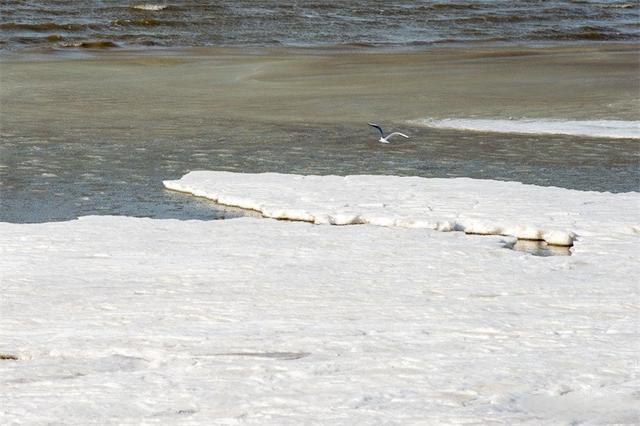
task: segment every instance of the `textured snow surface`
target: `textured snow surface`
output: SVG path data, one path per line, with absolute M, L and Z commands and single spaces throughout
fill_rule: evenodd
M 562 134 L 580 136 L 612 138 L 625 138 L 640 139 L 640 121 L 610 120 L 585 120 L 581 121 L 544 119 L 455 119 L 428 119 L 412 120 L 408 123 L 436 128 L 440 128 L 505 133 L 542 134 Z
M 453 231 L 487 235 L 509 235 L 524 239 L 542 240 L 555 245 L 572 245 L 577 236 L 606 236 L 613 234 L 635 234 L 634 227 L 640 223 L 640 193 L 610 194 L 525 185 L 520 183 L 463 178 L 451 179 L 431 179 L 415 177 L 379 176 L 308 176 L 271 173 L 259 174 L 246 174 L 210 171 L 190 172 L 178 181 L 164 181 L 166 188 L 208 198 L 222 204 L 255 210 L 270 218 L 307 221 L 319 224 L 368 224 Z
M 517 424 L 633 423 L 638 420 L 640 403 L 638 372 L 638 235 L 609 231 L 593 245 L 591 237 L 579 240 L 573 256 L 541 258 L 502 248 L 512 238 L 364 225 L 340 227 L 250 218 L 206 222 L 110 217 L 84 217 L 76 221 L 40 224 L 0 224 L 1 324 L 0 353 L 18 356 L 19 360 L 0 360 L 0 424 L 133 424 Z M 604 218 L 607 205 L 611 219 L 626 216 L 610 198 L 612 204 L 595 204 L 593 215 Z M 562 196 L 551 207 L 531 201 L 533 217 L 564 209 Z

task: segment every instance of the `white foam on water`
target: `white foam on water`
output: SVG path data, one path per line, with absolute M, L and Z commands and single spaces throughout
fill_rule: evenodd
M 549 119 L 484 119 L 462 118 L 434 119 L 428 118 L 408 121 L 409 124 L 436 128 L 466 130 L 484 132 L 531 134 L 558 134 L 607 138 L 623 138 L 640 139 L 640 121 L 606 120 L 582 120 L 584 121 Z
M 132 8 L 141 10 L 150 11 L 158 11 L 166 9 L 168 7 L 167 5 L 149 4 L 141 4 L 137 5 L 133 5 Z

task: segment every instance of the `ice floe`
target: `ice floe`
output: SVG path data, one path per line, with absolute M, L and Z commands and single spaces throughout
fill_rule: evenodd
M 102 216 L 63 222 L 36 224 L 0 224 L 1 330 L 0 358 L 0 423 L 7 424 L 458 424 L 465 423 L 520 424 L 629 424 L 639 418 L 638 381 L 632 370 L 637 363 L 638 235 L 608 233 L 594 248 L 569 257 L 539 258 L 501 248 L 511 237 L 478 237 L 429 230 L 370 226 L 317 226 L 307 223 L 247 218 L 219 221 L 184 221 Z M 390 201 L 386 189 L 395 188 L 405 207 L 422 203 L 399 179 L 340 178 L 312 178 L 326 193 L 301 192 L 299 197 L 326 204 L 325 195 L 332 191 L 336 203 L 341 195 L 332 182 L 360 191 L 357 200 L 375 207 Z M 235 187 L 229 196 L 250 207 L 257 201 L 256 179 L 263 180 L 263 198 L 272 200 L 275 182 L 282 182 L 280 201 L 298 184 L 309 189 L 307 179 L 270 176 L 245 177 L 243 191 Z M 549 207 L 526 186 L 492 186 L 515 198 L 518 188 L 530 197 L 528 217 L 542 217 L 566 207 L 572 193 L 546 189 L 558 197 Z M 574 212 L 614 220 L 629 213 L 617 210 L 620 197 L 602 195 L 608 203 L 591 204 L 593 211 Z M 455 186 L 474 183 L 464 179 L 449 187 L 449 198 L 465 202 L 466 193 L 455 196 Z M 339 221 L 362 212 L 357 206 Z M 382 202 L 360 196 L 381 194 Z M 226 183 L 244 181 L 237 175 Z M 546 220 L 562 218 L 556 212 Z M 430 183 L 408 179 L 405 183 Z M 588 218 L 572 218 L 579 224 Z
M 425 228 L 444 231 L 463 231 L 470 234 L 493 235 L 509 235 L 520 239 L 543 240 L 549 244 L 570 246 L 578 236 L 606 236 L 612 234 L 634 234 L 633 227 L 639 223 L 640 193 L 617 194 L 579 191 L 552 187 L 542 187 L 518 183 L 464 178 L 450 179 L 432 179 L 412 177 L 356 175 L 352 176 L 308 176 L 271 173 L 259 174 L 245 174 L 209 171 L 196 171 L 188 174 L 179 180 L 163 182 L 166 188 L 208 198 L 222 204 L 255 210 L 270 218 L 294 220 L 333 225 L 367 224 L 413 228 Z
M 636 139 L 640 138 L 640 121 L 608 120 L 574 120 L 540 119 L 483 119 L 461 118 L 450 118 L 448 119 L 421 119 L 408 121 L 412 124 L 436 128 L 467 130 L 486 132 L 534 134 L 559 134 L 608 138 L 629 138 Z

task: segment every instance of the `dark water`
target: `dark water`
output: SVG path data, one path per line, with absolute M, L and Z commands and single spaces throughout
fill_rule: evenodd
M 95 48 L 155 46 L 172 47 L 190 46 L 299 45 L 329 45 L 344 44 L 369 45 L 423 45 L 445 43 L 484 42 L 521 42 L 632 41 L 640 39 L 639 3 L 635 0 L 591 1 L 448 1 L 444 0 L 392 1 L 368 0 L 336 1 L 268 1 L 230 0 L 208 1 L 62 1 L 3 0 L 0 4 L 0 49 L 13 50 L 30 47 L 80 47 Z

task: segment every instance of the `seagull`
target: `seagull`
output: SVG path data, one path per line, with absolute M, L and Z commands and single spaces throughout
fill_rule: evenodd
M 402 133 L 396 132 L 394 132 L 390 134 L 385 137 L 384 133 L 382 129 L 379 125 L 371 123 L 368 123 L 368 125 L 377 129 L 380 133 L 381 137 L 379 140 L 380 143 L 386 143 L 384 144 L 390 143 L 389 138 L 396 135 L 401 136 L 405 138 L 409 138 L 408 136 Z

